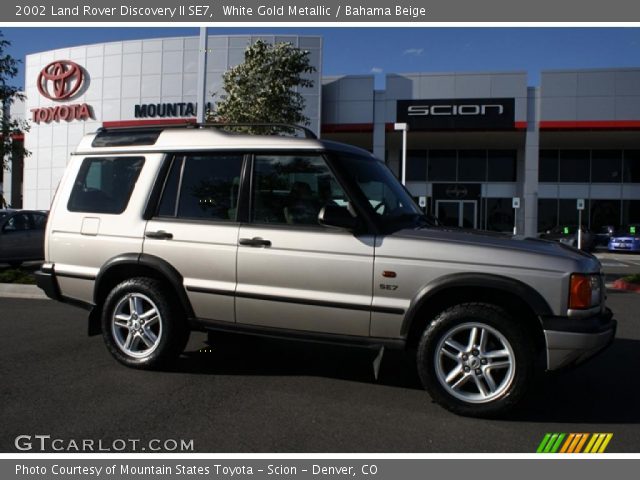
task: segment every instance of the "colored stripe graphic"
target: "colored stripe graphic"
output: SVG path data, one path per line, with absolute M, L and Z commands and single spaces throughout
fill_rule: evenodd
M 613 436 L 613 433 L 568 433 L 546 433 L 543 438 L 538 447 L 535 453 L 604 453 Z

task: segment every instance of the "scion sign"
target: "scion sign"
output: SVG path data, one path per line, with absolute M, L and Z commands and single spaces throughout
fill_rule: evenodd
M 447 99 L 425 100 L 398 100 L 397 105 L 397 121 L 409 123 L 411 130 L 433 130 L 468 129 L 489 130 L 498 129 L 502 130 L 514 128 L 514 98 L 477 98 L 475 99 Z

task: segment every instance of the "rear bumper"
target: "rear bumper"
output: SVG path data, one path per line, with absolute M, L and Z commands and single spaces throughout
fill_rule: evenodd
M 44 291 L 47 296 L 53 300 L 62 301 L 60 291 L 53 267 L 53 264 L 47 263 L 42 265 L 40 270 L 35 272 L 36 282 L 37 286 Z
M 99 314 L 99 309 L 95 309 L 93 304 L 88 303 L 62 295 L 58 283 L 53 264 L 49 263 L 44 263 L 39 271 L 35 272 L 36 282 L 37 286 L 44 291 L 47 296 L 51 299 L 79 307 L 89 311 L 89 317 L 88 332 L 89 336 L 100 334 L 101 330 Z
M 545 326 L 544 333 L 547 351 L 547 370 L 555 370 L 579 364 L 592 357 L 610 345 L 614 340 L 617 324 L 613 317 L 611 310 L 606 309 L 598 315 L 584 319 L 572 319 L 556 317 L 548 318 L 543 321 Z

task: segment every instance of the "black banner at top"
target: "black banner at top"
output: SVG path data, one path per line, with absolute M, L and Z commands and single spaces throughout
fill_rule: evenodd
M 408 123 L 410 130 L 505 130 L 514 128 L 515 112 L 515 102 L 513 98 L 472 98 L 468 99 L 450 99 L 398 100 L 397 105 L 397 122 Z

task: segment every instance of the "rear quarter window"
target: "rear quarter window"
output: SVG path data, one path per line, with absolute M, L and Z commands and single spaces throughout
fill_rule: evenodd
M 144 163 L 144 157 L 94 157 L 84 159 L 79 171 L 73 187 L 67 207 L 69 211 L 79 212 L 117 214 L 122 213 L 126 208 Z

